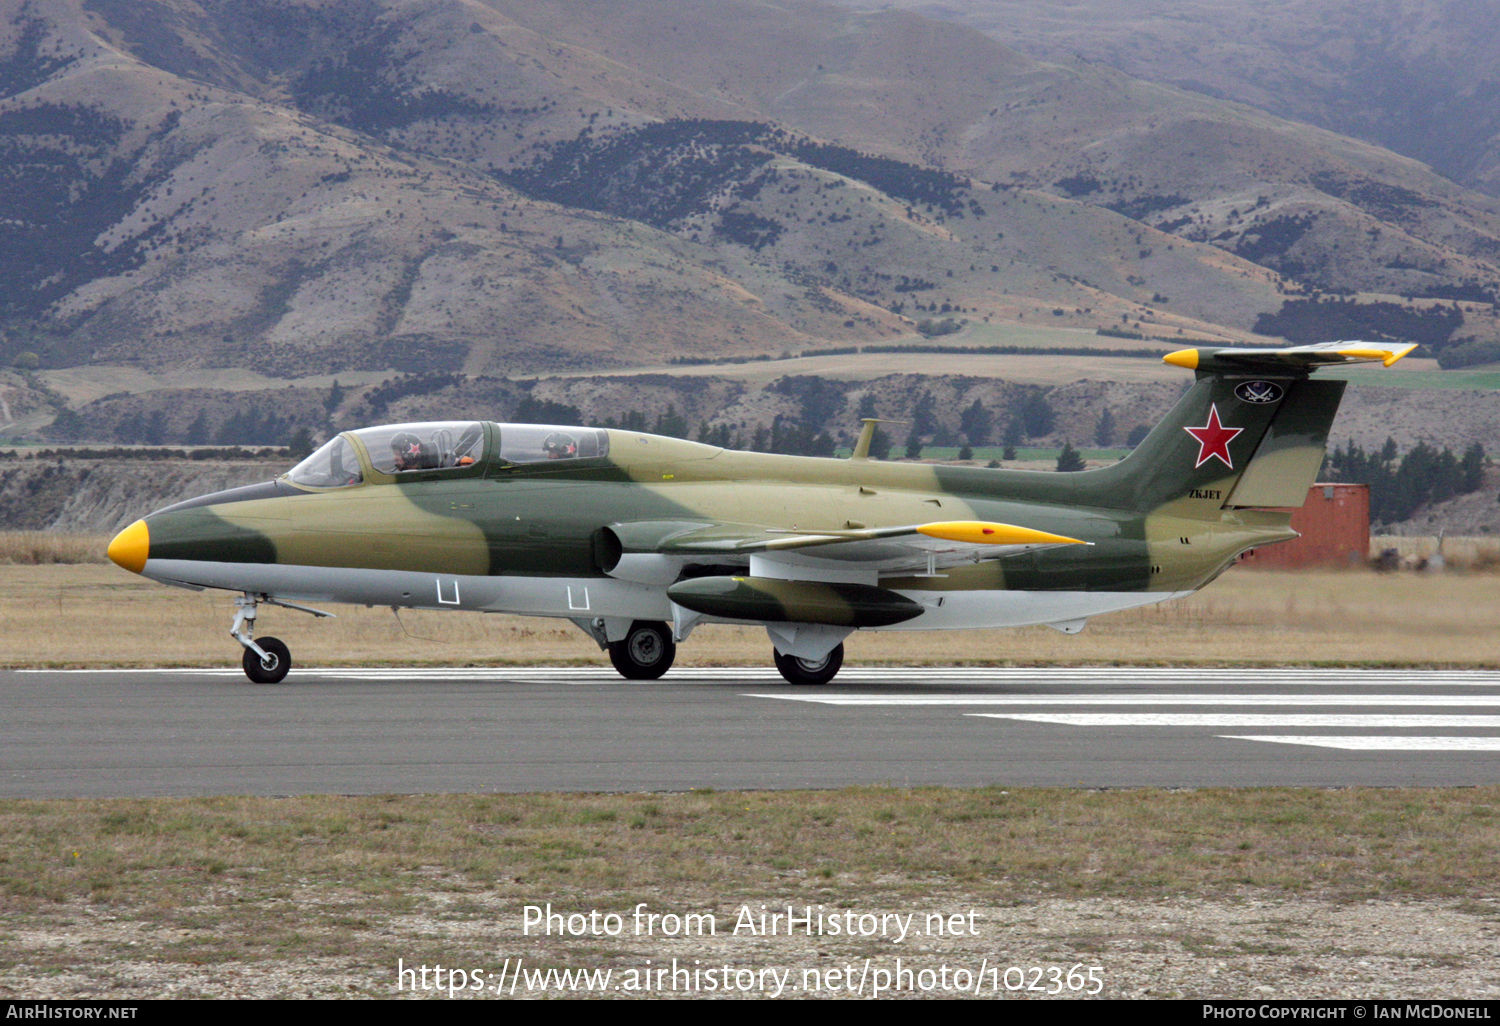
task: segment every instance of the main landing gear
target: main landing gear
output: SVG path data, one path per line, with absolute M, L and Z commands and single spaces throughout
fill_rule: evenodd
M 330 613 L 293 603 L 273 599 L 264 594 L 256 595 L 248 592 L 235 599 L 236 615 L 229 634 L 244 648 L 242 664 L 245 674 L 252 683 L 263 684 L 279 683 L 286 677 L 291 667 L 291 657 L 288 647 L 278 638 L 264 637 L 257 641 L 253 637 L 258 604 L 262 602 L 306 612 L 318 617 L 332 617 Z
M 623 629 L 623 619 L 609 622 L 600 617 L 592 620 L 576 619 L 572 621 L 592 637 L 609 655 L 613 666 L 622 677 L 634 680 L 652 680 L 660 678 L 671 668 L 675 659 L 677 637 L 685 638 L 692 625 L 674 621 L 679 628 L 674 636 L 673 623 L 636 620 Z M 773 648 L 774 662 L 781 675 L 793 685 L 823 685 L 831 681 L 841 669 L 844 658 L 843 642 L 827 645 L 851 632 L 847 629 L 802 624 L 788 629 L 773 623 L 767 628 L 776 644 L 806 653 L 824 652 L 820 655 L 796 656 Z M 618 637 L 610 639 L 611 632 Z
M 805 659 L 783 654 L 773 649 L 773 657 L 777 669 L 788 682 L 795 685 L 823 685 L 831 681 L 841 668 L 844 656 L 844 645 L 840 643 L 821 659 Z
M 625 679 L 652 680 L 660 678 L 674 663 L 676 647 L 668 624 L 648 621 L 634 621 L 622 640 L 608 642 L 608 652 L 615 668 Z

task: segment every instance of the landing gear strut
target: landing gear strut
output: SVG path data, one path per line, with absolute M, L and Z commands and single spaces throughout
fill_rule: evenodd
M 288 647 L 277 638 L 266 637 L 257 642 L 253 639 L 258 600 L 256 596 L 247 593 L 235 599 L 236 615 L 230 633 L 244 648 L 242 663 L 244 671 L 251 682 L 261 684 L 278 683 L 286 677 L 291 667 L 291 659 Z
M 821 659 L 805 659 L 783 654 L 773 649 L 773 657 L 777 669 L 788 682 L 797 685 L 823 685 L 831 681 L 841 668 L 844 656 L 844 645 L 840 643 Z
M 627 679 L 644 680 L 657 679 L 670 669 L 674 661 L 676 647 L 668 624 L 645 621 L 634 621 L 623 640 L 608 642 L 608 649 L 612 663 L 618 672 Z
M 288 647 L 281 641 L 273 637 L 264 637 L 257 642 L 253 636 L 258 604 L 262 602 L 308 613 L 321 618 L 335 615 L 314 608 L 273 598 L 268 595 L 247 593 L 235 599 L 236 615 L 229 634 L 244 648 L 242 663 L 244 671 L 251 682 L 261 684 L 278 683 L 286 677 L 291 667 L 291 657 Z

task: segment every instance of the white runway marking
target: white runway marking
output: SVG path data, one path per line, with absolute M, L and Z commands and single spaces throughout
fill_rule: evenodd
M 1193 713 L 967 713 L 968 716 L 1090 727 L 1137 727 L 1160 726 L 1189 727 L 1358 727 L 1362 728 L 1473 727 L 1500 728 L 1500 716 L 1478 715 L 1415 715 L 1252 713 L 1243 714 Z
M 1209 705 L 1240 706 L 1313 706 L 1328 705 L 1435 706 L 1500 706 L 1500 696 L 1446 695 L 1334 694 L 1236 694 L 1207 695 L 1184 693 L 1073 695 L 1054 696 L 1038 695 L 1013 696 L 1009 695 L 821 695 L 762 693 L 746 696 L 809 702 L 840 706 L 920 706 L 999 705 L 1047 706 L 1070 705 L 1107 706 L 1115 705 L 1186 706 Z
M 1267 667 L 1231 669 L 1164 667 L 1025 667 L 846 667 L 830 687 L 856 683 L 902 683 L 907 684 L 968 682 L 985 684 L 1069 687 L 1105 682 L 1134 686 L 1146 685 L 1184 687 L 1342 686 L 1427 688 L 1436 687 L 1500 687 L 1500 671 L 1357 670 Z M 621 680 L 612 668 L 601 666 L 557 667 L 294 667 L 291 675 L 344 679 L 549 681 L 612 682 Z M 680 667 L 669 672 L 663 680 L 784 681 L 770 665 L 745 667 Z M 17 671 L 24 673 L 86 674 L 176 674 L 221 677 L 243 677 L 238 665 L 207 668 L 150 668 Z
M 1347 750 L 1366 751 L 1500 751 L 1500 737 L 1426 736 L 1353 736 L 1253 735 L 1247 736 L 1219 735 L 1229 739 L 1323 747 Z
M 1090 728 L 1215 727 L 1283 728 L 1486 729 L 1500 727 L 1500 716 L 1396 713 L 1269 711 L 1273 708 L 1316 707 L 1488 708 L 1500 705 L 1500 671 L 1363 670 L 1302 668 L 1100 667 L 848 667 L 831 686 L 745 695 L 837 707 L 1003 707 L 1018 711 L 962 713 L 967 716 Z M 594 685 L 622 683 L 609 666 L 392 667 L 295 667 L 288 684 L 334 681 L 410 683 L 475 682 L 503 685 Z M 1365 736 L 1256 734 L 1218 736 L 1231 739 L 1364 751 L 1500 752 L 1500 736 Z M 786 686 L 772 666 L 677 668 L 659 682 L 704 681 L 743 685 Z M 161 674 L 244 680 L 238 666 L 163 669 L 32 670 L 22 673 Z M 896 694 L 840 692 L 840 686 L 896 685 L 905 689 L 934 688 L 933 694 L 914 690 Z M 1222 712 L 1126 712 L 1127 707 L 1226 707 Z M 954 694 L 952 687 L 986 685 L 1013 690 L 1008 694 Z M 1044 712 L 1064 706 L 1114 708 L 1116 712 Z M 1082 689 L 1102 685 L 1098 694 L 1080 694 Z M 1432 693 L 1438 688 L 1459 689 L 1459 694 Z M 1335 692 L 1332 688 L 1360 689 L 1359 693 Z M 642 681 L 630 685 L 651 687 L 658 682 Z

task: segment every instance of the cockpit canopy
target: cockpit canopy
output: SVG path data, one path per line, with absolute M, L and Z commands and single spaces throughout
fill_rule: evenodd
M 288 477 L 293 484 L 314 488 L 333 488 L 351 486 L 359 483 L 364 479 L 361 466 L 352 446 L 344 436 L 340 435 L 332 439 L 298 464 L 290 471 Z
M 374 469 L 388 475 L 419 470 L 433 470 L 472 466 L 484 457 L 484 426 L 478 422 L 437 422 L 385 426 L 362 429 L 352 433 L 365 450 Z
M 607 431 L 601 429 L 546 425 L 520 424 L 496 425 L 499 433 L 499 456 L 506 463 L 519 464 L 606 456 L 609 450 L 609 439 Z
M 455 471 L 480 465 L 487 458 L 484 422 L 433 422 L 379 426 L 337 435 L 291 470 L 288 476 L 293 484 L 313 488 L 342 488 L 362 483 L 366 470 L 397 477 L 412 471 Z M 530 424 L 491 424 L 493 463 L 512 465 L 601 457 L 609 452 L 609 434 L 602 429 Z

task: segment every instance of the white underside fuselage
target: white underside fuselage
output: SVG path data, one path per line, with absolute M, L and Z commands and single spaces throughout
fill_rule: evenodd
M 444 575 L 410 571 L 160 559 L 148 559 L 142 575 L 163 583 L 244 592 L 286 600 L 454 610 L 582 619 L 681 622 L 683 611 L 667 597 L 666 588 L 606 577 L 578 577 Z M 1186 596 L 1190 591 L 926 591 L 902 589 L 898 593 L 924 606 L 924 612 L 916 618 L 877 630 L 929 630 L 1015 627 L 1042 624 L 1066 624 L 1089 617 Z M 695 622 L 745 622 L 693 615 Z

